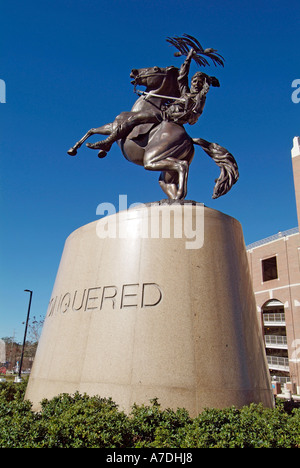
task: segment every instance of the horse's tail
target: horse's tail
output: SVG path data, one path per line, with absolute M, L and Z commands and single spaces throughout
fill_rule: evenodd
M 204 151 L 211 157 L 220 168 L 221 172 L 219 177 L 216 181 L 212 198 L 217 198 L 227 193 L 231 188 L 237 181 L 239 176 L 238 166 L 232 154 L 228 152 L 228 150 L 221 146 L 216 143 L 211 143 L 203 139 L 199 138 L 193 138 L 192 140 L 194 144 L 201 146 Z

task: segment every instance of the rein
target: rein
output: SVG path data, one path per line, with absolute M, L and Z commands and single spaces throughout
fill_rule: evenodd
M 145 100 L 146 100 L 148 96 L 158 97 L 159 98 L 163 98 L 171 100 L 176 100 L 184 102 L 186 101 L 182 98 L 175 97 L 162 95 L 157 94 L 149 92 L 142 91 L 136 90 L 135 89 L 135 93 L 141 95 L 141 96 L 145 96 Z

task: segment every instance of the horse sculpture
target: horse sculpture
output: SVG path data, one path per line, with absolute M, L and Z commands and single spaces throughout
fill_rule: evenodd
M 187 133 L 182 124 L 164 118 L 164 110 L 169 103 L 180 98 L 180 92 L 178 84 L 179 69 L 173 66 L 165 68 L 156 67 L 137 69 L 133 69 L 130 75 L 133 79 L 132 84 L 146 87 L 146 91 L 137 99 L 130 112 L 123 112 L 116 117 L 114 121 L 97 128 L 90 129 L 67 153 L 72 156 L 76 155 L 79 147 L 91 136 L 96 134 L 107 135 L 118 134 L 118 129 L 126 127 L 125 137 L 120 129 L 120 137 L 117 141 L 125 158 L 129 161 L 139 165 L 150 171 L 160 171 L 159 183 L 162 189 L 169 199 L 177 200 L 186 198 L 189 167 L 194 156 L 194 144 L 199 145 L 216 163 L 221 169 L 220 177 L 216 181 L 213 198 L 217 198 L 227 193 L 238 178 L 238 169 L 235 159 L 226 149 L 215 143 L 211 143 L 201 139 L 192 139 Z M 102 141 L 92 144 L 86 143 L 90 149 L 100 149 Z M 100 150 L 98 155 L 100 158 L 106 156 L 106 151 Z M 212 78 L 205 75 L 207 79 Z

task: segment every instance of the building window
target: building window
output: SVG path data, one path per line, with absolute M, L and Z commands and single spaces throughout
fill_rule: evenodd
M 262 270 L 263 282 L 279 278 L 278 277 L 277 264 L 277 260 L 276 256 L 272 257 L 264 260 L 262 260 Z
M 289 365 L 289 356 L 286 332 L 286 325 L 284 305 L 278 299 L 272 299 L 265 304 L 262 308 L 263 328 L 266 355 L 270 374 L 272 381 L 280 382 L 282 385 L 291 380 Z

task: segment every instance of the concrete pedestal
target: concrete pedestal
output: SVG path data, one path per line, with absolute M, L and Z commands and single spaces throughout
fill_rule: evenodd
M 129 412 L 133 403 L 147 403 L 156 396 L 163 407 L 185 407 L 193 417 L 205 407 L 223 408 L 234 404 L 238 407 L 258 401 L 270 407 L 274 404 L 270 380 L 256 314 L 256 309 L 241 226 L 236 220 L 222 213 L 193 202 L 185 202 L 181 204 L 156 203 L 119 213 L 84 226 L 72 233 L 67 239 L 55 283 L 37 353 L 25 397 L 32 401 L 34 409 L 38 409 L 41 398 L 50 398 L 63 392 L 72 393 L 76 391 L 111 398 L 123 409 Z

